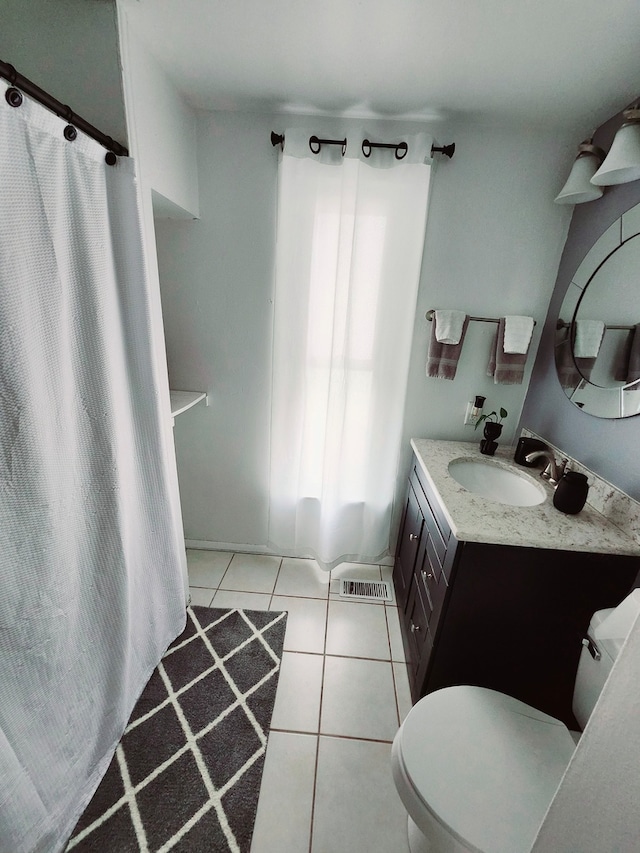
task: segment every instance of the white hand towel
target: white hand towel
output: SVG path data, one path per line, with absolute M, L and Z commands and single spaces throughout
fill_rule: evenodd
M 593 358 L 597 357 L 601 344 L 605 328 L 604 322 L 600 320 L 575 320 L 576 328 L 574 347 L 574 356 L 581 358 Z
M 436 340 L 440 343 L 458 345 L 461 339 L 463 327 L 466 316 L 465 312 L 454 310 L 435 310 L 435 330 Z
M 532 317 L 516 315 L 505 316 L 504 352 L 508 354 L 526 354 L 528 350 L 530 343 L 534 326 L 534 321 Z

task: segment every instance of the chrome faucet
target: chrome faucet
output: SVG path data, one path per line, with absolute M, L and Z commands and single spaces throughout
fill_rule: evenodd
M 548 481 L 551 485 L 556 486 L 559 481 L 565 472 L 568 459 L 563 459 L 559 464 L 556 460 L 553 452 L 549 447 L 545 450 L 539 450 L 531 452 L 525 456 L 526 462 L 533 462 L 541 458 L 545 458 L 548 464 L 540 476 Z

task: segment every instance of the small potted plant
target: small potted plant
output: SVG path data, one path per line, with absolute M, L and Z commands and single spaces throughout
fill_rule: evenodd
M 476 429 L 484 420 L 484 431 L 483 429 L 484 438 L 480 443 L 480 452 L 486 455 L 494 455 L 498 445 L 496 439 L 501 435 L 503 423 L 502 422 L 508 415 L 507 411 L 501 407 L 498 412 L 493 411 L 488 414 L 481 415 L 475 426 Z

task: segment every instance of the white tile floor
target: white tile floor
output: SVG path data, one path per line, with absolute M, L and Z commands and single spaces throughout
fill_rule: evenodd
M 396 604 L 355 602 L 339 598 L 339 576 L 373 580 L 392 580 L 389 567 L 342 565 L 330 574 L 320 571 L 313 560 L 197 550 L 187 551 L 192 605 L 288 611 L 283 659 L 269 739 L 251 853 L 407 853 L 406 814 L 393 785 L 390 764 L 391 742 L 411 703 Z

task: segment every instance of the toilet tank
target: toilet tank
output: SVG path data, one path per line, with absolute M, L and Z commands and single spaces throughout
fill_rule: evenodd
M 587 636 L 583 641 L 573 696 L 573 712 L 582 729 L 585 727 L 615 660 L 640 611 L 640 589 L 634 589 L 617 607 L 600 610 L 593 614 Z

